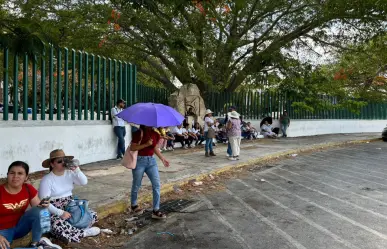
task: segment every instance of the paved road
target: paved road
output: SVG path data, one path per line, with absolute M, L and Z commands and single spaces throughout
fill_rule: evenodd
M 250 172 L 248 177 L 229 180 L 225 191 L 199 196 L 199 201 L 186 211 L 193 213 L 180 213 L 172 215 L 164 222 L 159 222 L 133 237 L 125 248 L 154 249 L 173 248 L 260 248 L 264 249 L 307 248 L 324 248 L 335 249 L 348 248 L 383 249 L 387 248 L 387 143 L 375 142 L 342 148 L 338 148 L 284 160 L 270 166 L 276 166 L 267 170 Z M 174 236 L 156 234 L 164 231 L 172 232 Z

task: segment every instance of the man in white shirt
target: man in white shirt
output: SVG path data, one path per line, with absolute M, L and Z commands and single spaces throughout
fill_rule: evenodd
M 125 134 L 126 136 L 125 124 L 124 120 L 116 116 L 119 113 L 124 109 L 126 102 L 122 99 L 117 100 L 117 104 L 111 111 L 112 120 L 112 124 L 114 128 L 114 132 L 118 139 L 117 150 L 117 160 L 118 160 L 122 159 L 125 152 Z

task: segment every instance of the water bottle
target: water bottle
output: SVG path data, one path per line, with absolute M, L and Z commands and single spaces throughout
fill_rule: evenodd
M 50 213 L 47 208 L 45 208 L 40 211 L 40 222 L 43 235 L 45 233 L 46 233 L 50 232 L 51 228 L 51 224 Z

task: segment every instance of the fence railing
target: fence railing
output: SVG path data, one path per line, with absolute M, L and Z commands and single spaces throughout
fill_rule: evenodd
M 137 86 L 137 102 L 150 102 L 159 103 L 163 104 L 168 105 L 168 100 L 169 96 L 171 93 L 169 90 L 162 88 L 151 87 L 145 86 L 140 83 Z
M 360 113 L 356 113 L 340 106 L 336 104 L 337 98 L 325 96 L 320 96 L 320 106 L 315 108 L 314 112 L 301 108 L 297 108 L 297 103 L 301 103 L 304 101 L 286 93 L 276 92 L 267 92 L 247 91 L 245 92 L 236 92 L 228 93 L 210 92 L 206 94 L 205 99 L 206 107 L 212 110 L 218 116 L 222 116 L 226 114 L 227 110 L 230 106 L 236 106 L 239 113 L 246 119 L 259 119 L 268 116 L 278 119 L 285 109 L 288 112 L 290 117 L 294 119 L 387 119 L 387 102 L 377 103 L 370 103 L 360 108 Z
M 129 105 L 133 104 L 136 100 L 137 85 L 136 80 L 136 66 L 126 62 L 98 56 L 81 51 L 69 50 L 65 48 L 55 48 L 51 46 L 39 55 L 34 55 L 32 59 L 27 55 L 19 56 L 12 54 L 7 48 L 0 52 L 1 61 L 0 74 L 0 82 L 2 81 L 3 90 L 2 99 L 3 120 L 18 120 L 21 112 L 23 120 L 46 120 L 70 120 L 106 120 L 117 100 L 121 98 L 125 99 Z

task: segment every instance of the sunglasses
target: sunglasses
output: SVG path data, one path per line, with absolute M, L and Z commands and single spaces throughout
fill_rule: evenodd
M 60 159 L 55 162 L 59 164 L 60 164 L 64 162 L 64 159 Z

